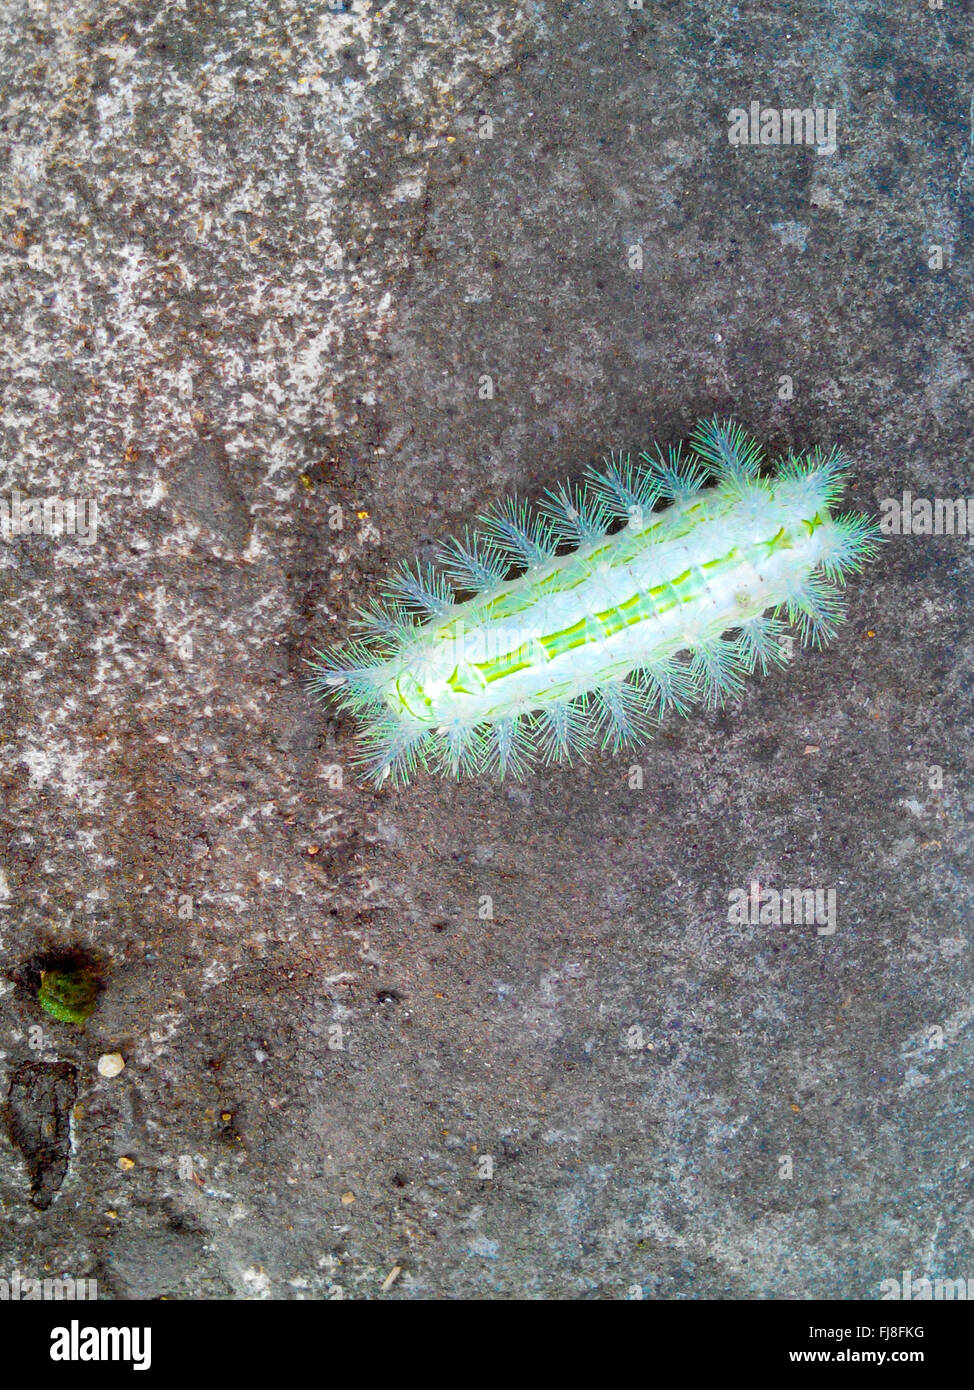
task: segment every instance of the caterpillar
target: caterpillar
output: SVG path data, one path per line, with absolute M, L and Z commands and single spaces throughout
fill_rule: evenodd
M 308 687 L 315 698 L 329 697 L 358 717 L 361 727 L 352 763 L 365 782 L 405 785 L 420 769 L 452 777 L 490 772 L 522 778 L 536 761 L 547 764 L 598 748 L 615 752 L 646 740 L 670 708 L 685 716 L 695 702 L 717 707 L 740 692 L 745 675 L 785 664 L 790 623 L 808 646 L 825 646 L 843 617 L 845 579 L 876 555 L 881 539 L 877 522 L 859 513 L 833 514 L 852 464 L 839 448 L 788 454 L 768 473 L 760 444 L 733 421 L 715 418 L 698 423 L 687 444 L 632 455 L 609 454 L 601 470 L 590 465 L 581 484 L 559 484 L 533 510 L 515 497 L 479 516 L 479 528 L 437 546 L 434 563 L 399 566 L 378 597 L 357 611 L 350 640 L 315 653 Z

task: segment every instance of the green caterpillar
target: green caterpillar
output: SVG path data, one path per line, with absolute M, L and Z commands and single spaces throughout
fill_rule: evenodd
M 534 513 L 516 498 L 480 518 L 480 530 L 438 547 L 439 566 L 403 566 L 355 621 L 359 636 L 316 656 L 309 688 L 357 714 L 362 725 L 354 764 L 369 781 L 404 784 L 421 768 L 454 777 L 491 771 L 521 777 L 536 758 L 546 764 L 597 747 L 616 750 L 645 740 L 670 706 L 684 715 L 697 700 L 715 707 L 739 692 L 745 674 L 783 664 L 785 620 L 795 625 L 806 644 L 824 646 L 844 615 L 840 586 L 876 554 L 881 539 L 877 523 L 861 514 L 833 515 L 850 463 L 838 449 L 789 455 L 765 476 L 761 447 L 736 424 L 715 419 L 698 424 L 685 455 L 682 448 L 607 459 L 603 472 L 590 467 L 581 486 L 559 485 Z

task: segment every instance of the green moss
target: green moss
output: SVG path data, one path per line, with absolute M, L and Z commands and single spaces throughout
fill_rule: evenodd
M 89 1017 L 95 1008 L 97 991 L 93 974 L 81 967 L 42 971 L 41 982 L 37 997 L 40 1005 L 47 1013 L 62 1022 L 80 1025 Z

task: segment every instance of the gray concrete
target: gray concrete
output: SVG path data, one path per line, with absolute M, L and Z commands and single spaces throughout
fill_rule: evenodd
M 733 413 L 775 448 L 840 442 L 857 460 L 849 504 L 874 511 L 886 497 L 962 497 L 970 487 L 972 70 L 969 20 L 958 6 L 654 4 L 348 4 L 93 4 L 15 4 L 0 14 L 1 493 L 97 499 L 96 543 L 31 535 L 0 543 L 0 971 L 0 1094 L 12 1098 L 0 1142 L 0 1273 L 95 1275 L 105 1297 L 608 1298 L 872 1298 L 900 1272 L 974 1279 L 970 1193 L 971 544 L 967 536 L 897 536 L 851 592 L 850 620 L 827 653 L 803 652 L 724 711 L 671 720 L 637 758 L 603 756 L 514 785 L 419 783 L 401 792 L 361 790 L 347 773 L 352 727 L 309 703 L 300 678 L 315 642 L 338 634 L 384 572 L 513 490 L 530 496 L 609 449 L 679 439 L 701 413 Z M 728 109 L 750 103 L 836 108 L 838 151 L 730 145 Z M 838 927 L 730 924 L 728 894 L 753 882 L 835 890 Z M 96 1010 L 82 1030 L 39 1012 L 31 984 L 45 951 L 85 952 L 101 981 Z M 117 1051 L 126 1070 L 103 1078 L 97 1058 Z

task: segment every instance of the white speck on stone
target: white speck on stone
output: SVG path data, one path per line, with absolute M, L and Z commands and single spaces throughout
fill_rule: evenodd
M 270 1278 L 262 1269 L 252 1267 L 241 1271 L 241 1278 L 251 1296 L 263 1299 L 270 1298 Z
M 808 226 L 802 222 L 790 220 L 771 223 L 771 230 L 777 234 L 783 246 L 793 247 L 803 253 L 807 248 Z
M 468 1247 L 468 1253 L 475 1256 L 493 1259 L 497 1259 L 499 1248 L 499 1243 L 484 1236 L 477 1236 Z
M 167 495 L 166 485 L 160 478 L 156 478 L 152 483 L 149 488 L 141 493 L 139 499 L 143 507 L 148 508 L 156 507 Z
M 396 203 L 418 198 L 423 194 L 425 184 L 424 179 L 417 176 L 413 176 L 400 181 L 392 190 L 392 198 Z

